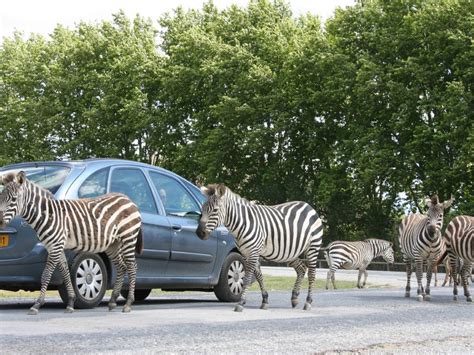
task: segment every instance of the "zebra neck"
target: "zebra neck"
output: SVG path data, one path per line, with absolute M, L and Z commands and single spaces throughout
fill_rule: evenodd
M 242 231 L 245 227 L 247 225 L 247 221 L 245 217 L 245 210 L 250 209 L 251 205 L 244 203 L 235 198 L 227 199 L 226 204 L 226 212 L 224 220 L 224 224 L 234 236 L 238 239 Z
M 56 201 L 40 194 L 32 183 L 26 190 L 24 195 L 23 208 L 21 212 L 21 216 L 35 229 L 39 225 L 43 223 L 48 217 L 49 213 L 53 209 L 52 204 Z

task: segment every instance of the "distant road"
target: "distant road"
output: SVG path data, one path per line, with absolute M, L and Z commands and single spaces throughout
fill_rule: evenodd
M 368 270 L 368 275 L 367 282 L 369 287 L 372 286 L 378 287 L 382 286 L 387 287 L 405 287 L 406 283 L 406 272 Z M 261 268 L 264 275 L 283 276 L 296 276 L 294 269 L 287 267 L 271 267 L 265 266 Z M 358 270 L 337 270 L 335 274 L 336 282 L 337 287 L 337 280 L 346 281 L 353 281 L 355 286 L 358 275 Z M 327 273 L 328 269 L 324 268 L 317 268 L 316 273 L 316 278 L 319 279 L 326 280 Z M 411 278 L 412 288 L 416 285 L 416 280 L 415 273 L 413 273 Z M 441 284 L 444 279 L 445 275 L 444 273 L 438 273 L 438 279 Z M 432 285 L 434 282 L 434 276 L 433 274 Z

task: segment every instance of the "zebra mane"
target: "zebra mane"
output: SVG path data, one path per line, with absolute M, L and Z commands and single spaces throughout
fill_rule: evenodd
M 255 203 L 247 199 L 232 191 L 232 190 L 227 187 L 226 188 L 226 193 L 227 197 L 236 202 L 241 204 L 248 205 L 255 205 Z
M 376 245 L 375 244 L 381 245 L 382 244 L 386 245 L 386 247 L 393 247 L 393 243 L 389 241 L 382 239 L 373 238 L 369 238 L 363 241 L 365 242 Z
M 38 184 L 31 181 L 27 179 L 25 179 L 25 182 L 30 190 L 34 190 L 40 194 L 42 196 L 51 199 L 55 199 L 55 198 L 54 194 L 50 191 L 44 188 Z
M 223 184 L 211 184 L 209 185 L 208 185 L 205 191 L 205 192 L 209 198 L 210 197 L 214 195 L 218 192 L 224 190 L 224 195 L 222 196 L 225 196 L 231 200 L 242 204 L 248 205 L 253 204 L 251 205 L 257 204 L 245 198 L 234 192 L 228 187 Z

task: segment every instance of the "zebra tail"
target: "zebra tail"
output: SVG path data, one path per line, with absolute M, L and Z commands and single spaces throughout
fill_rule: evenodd
M 445 260 L 448 254 L 448 252 L 446 249 L 438 258 L 436 263 L 436 267 L 437 266 L 445 262 Z
M 143 240 L 143 235 L 142 228 L 140 228 L 138 233 L 136 242 L 135 251 L 137 255 L 141 255 L 143 251 L 144 247 Z
M 329 248 L 325 248 L 324 251 L 324 256 L 327 262 L 328 266 L 329 269 L 331 266 L 331 259 L 328 251 L 327 249 Z

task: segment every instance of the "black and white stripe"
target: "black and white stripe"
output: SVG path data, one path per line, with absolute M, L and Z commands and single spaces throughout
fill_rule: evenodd
M 432 266 L 441 254 L 441 229 L 443 221 L 444 210 L 452 204 L 453 199 L 440 203 L 437 196 L 434 196 L 426 201 L 428 208 L 427 215 L 419 214 L 412 214 L 404 218 L 401 223 L 399 229 L 399 241 L 404 261 L 407 266 L 407 281 L 405 297 L 410 297 L 410 282 L 412 271 L 412 263 L 415 263 L 418 287 L 417 292 L 419 301 L 426 300 L 430 300 L 430 285 L 432 273 Z M 426 280 L 426 288 L 423 288 L 422 282 L 424 261 L 427 265 Z
M 386 262 L 393 263 L 394 259 L 393 244 L 388 241 L 380 239 L 375 239 L 371 238 L 363 241 L 337 241 L 331 242 L 325 250 L 325 257 L 327 261 L 329 269 L 327 275 L 326 289 L 328 289 L 331 280 L 334 289 L 336 289 L 335 280 L 335 271 L 340 268 L 345 269 L 359 269 L 357 287 L 361 288 L 365 286 L 367 278 L 367 273 L 366 269 L 373 259 L 377 257 L 382 256 Z M 364 280 L 361 284 L 361 277 L 364 273 Z
M 461 280 L 464 290 L 464 294 L 468 302 L 472 302 L 472 298 L 469 291 L 468 284 L 468 279 L 471 275 L 474 262 L 474 217 L 463 215 L 453 218 L 448 225 L 445 232 L 445 239 L 448 258 L 454 282 L 453 291 L 454 299 L 457 300 L 457 288 L 458 280 L 457 276 L 458 270 L 458 266 L 457 259 L 459 259 L 460 268 Z
M 292 294 L 292 304 L 294 308 L 297 304 L 300 288 L 307 269 L 308 271 L 309 288 L 304 309 L 310 309 L 312 301 L 312 289 L 315 277 L 317 258 L 322 240 L 323 229 L 321 221 L 316 211 L 308 204 L 304 202 L 290 202 L 274 206 L 268 206 L 249 202 L 236 194 L 222 184 L 209 186 L 202 189 L 208 195 L 208 200 L 202 207 L 202 213 L 197 233 L 201 239 L 207 239 L 210 233 L 219 225 L 224 224 L 233 234 L 236 238 L 236 243 L 245 260 L 245 267 L 246 271 L 244 279 L 242 297 L 235 310 L 241 312 L 245 303 L 247 290 L 251 283 L 252 276 L 254 273 L 262 291 L 262 308 L 266 308 L 268 304 L 268 294 L 264 287 L 263 278 L 258 264 L 259 257 L 276 262 L 286 262 L 296 270 L 297 277 Z
M 44 301 L 45 293 L 54 269 L 58 266 L 64 280 L 68 293 L 68 301 L 67 312 L 72 312 L 75 298 L 64 249 L 94 253 L 105 252 L 116 268 L 117 276 L 108 309 L 116 308 L 116 300 L 121 290 L 125 273 L 129 273 L 130 287 L 127 301 L 123 309 L 124 313 L 130 311 L 134 298 L 134 291 L 136 280 L 136 265 L 135 252 L 142 252 L 141 216 L 137 207 L 126 195 L 114 193 L 95 198 L 75 200 L 55 200 L 52 194 L 27 179 L 24 173 L 15 174 L 9 174 L 3 178 L 4 189 L 0 194 L 0 223 L 7 224 L 17 215 L 22 216 L 32 227 L 37 233 L 39 239 L 44 245 L 48 252 L 47 264 L 42 274 L 40 296 L 30 310 L 30 314 L 36 314 Z

